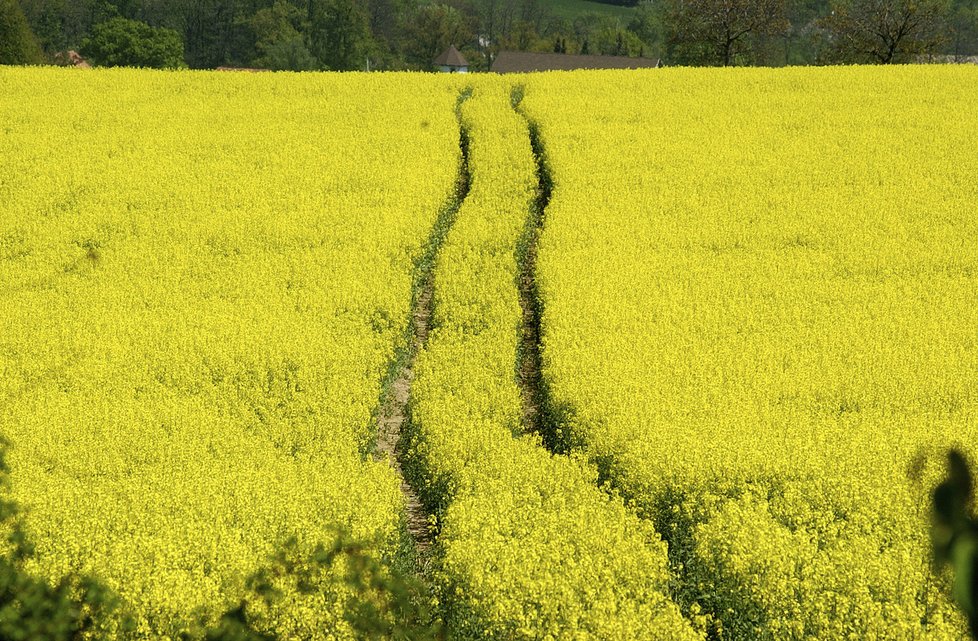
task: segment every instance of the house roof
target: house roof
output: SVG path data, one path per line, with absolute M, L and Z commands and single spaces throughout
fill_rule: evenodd
M 91 68 L 91 66 L 86 59 L 81 56 L 78 52 L 72 50 L 68 52 L 69 58 L 74 66 L 80 68 Z
M 551 53 L 500 51 L 491 65 L 491 71 L 499 73 L 529 72 L 538 71 L 588 69 L 625 69 L 654 68 L 660 66 L 660 59 L 646 58 L 633 58 L 622 56 L 578 55 Z
M 59 52 L 54 56 L 56 64 L 66 66 L 73 66 L 79 68 L 91 68 L 91 66 L 77 51 L 71 50 Z
M 469 63 L 456 48 L 453 44 L 447 49 L 432 62 L 436 65 L 442 66 L 467 67 Z

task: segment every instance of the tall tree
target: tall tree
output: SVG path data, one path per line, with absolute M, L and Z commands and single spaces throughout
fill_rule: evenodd
M 81 53 L 95 65 L 102 66 L 125 66 L 159 68 L 185 68 L 183 44 L 177 31 L 164 28 L 154 28 L 143 22 L 117 17 L 100 24 L 93 29 L 91 37 L 83 42 Z
M 311 0 L 309 6 L 309 31 L 310 49 L 319 61 L 323 68 L 331 70 L 350 70 L 363 69 L 371 46 L 369 27 L 369 18 L 362 4 L 356 0 Z
M 272 6 L 258 10 L 248 21 L 254 37 L 257 56 L 252 62 L 254 66 L 276 70 L 289 70 L 293 71 L 312 70 L 318 67 L 318 62 L 309 50 L 303 34 L 306 29 L 305 12 L 287 0 L 276 0 Z
M 664 22 L 667 33 L 666 42 L 668 55 L 672 62 L 687 64 L 730 66 L 736 64 L 751 64 L 755 59 L 751 48 L 755 40 L 781 35 L 789 28 L 785 13 L 785 0 L 666 0 Z
M 222 65 L 248 63 L 254 56 L 254 41 L 245 37 L 249 31 L 247 21 L 258 9 L 272 3 L 259 0 L 171 0 L 158 10 L 165 12 L 166 17 L 160 19 L 160 24 L 176 28 L 184 37 L 187 63 L 194 68 L 212 68 Z
M 637 56 L 645 51 L 643 43 L 636 34 L 629 30 L 624 30 L 615 26 L 607 26 L 596 32 L 590 42 L 593 52 L 601 55 L 624 56 Z
M 950 16 L 950 39 L 947 52 L 957 60 L 961 60 L 965 58 L 978 55 L 978 0 L 956 0 L 952 6 Z
M 833 0 L 830 13 L 823 22 L 828 38 L 827 62 L 888 64 L 892 63 L 911 62 L 923 55 L 936 53 L 948 38 L 947 20 L 949 11 L 949 0 Z
M 33 64 L 41 62 L 42 56 L 40 47 L 17 0 L 0 0 L 0 64 Z
M 773 63 L 788 65 L 805 65 L 812 64 L 816 61 L 819 36 L 822 32 L 819 23 L 827 15 L 829 8 L 826 0 L 787 0 L 786 7 L 786 14 L 790 27 L 783 35 L 781 39 L 781 49 Z
M 371 35 L 372 64 L 380 68 L 396 69 L 405 67 L 406 61 L 408 40 L 405 35 L 408 24 L 419 4 L 418 0 L 365 0 L 369 31 Z
M 66 50 L 68 46 L 66 30 L 66 24 L 68 11 L 64 0 L 21 0 L 20 4 L 27 19 L 43 50 L 48 53 L 53 53 Z
M 391 43 L 399 37 L 399 32 L 413 7 L 413 3 L 406 0 L 364 0 L 368 17 L 369 27 L 371 33 L 375 39 L 380 39 Z
M 429 68 L 434 58 L 450 45 L 461 46 L 472 39 L 462 13 L 454 7 L 448 5 L 434 3 L 418 7 L 405 27 L 408 40 L 408 52 L 410 61 L 423 69 Z

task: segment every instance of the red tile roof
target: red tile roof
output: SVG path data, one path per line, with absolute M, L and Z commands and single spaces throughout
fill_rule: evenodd
M 645 58 L 632 58 L 623 56 L 581 55 L 550 53 L 500 51 L 491 65 L 491 71 L 500 73 L 526 72 L 556 70 L 597 69 L 625 69 L 654 68 L 660 66 L 659 59 Z

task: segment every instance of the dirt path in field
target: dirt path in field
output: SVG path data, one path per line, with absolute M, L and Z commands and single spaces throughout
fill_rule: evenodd
M 399 459 L 398 448 L 401 432 L 407 420 L 407 407 L 414 378 L 414 359 L 426 342 L 431 311 L 433 278 L 428 273 L 415 303 L 412 316 L 412 337 L 408 357 L 399 370 L 396 377 L 389 387 L 377 421 L 377 438 L 375 456 L 378 460 L 386 459 L 398 475 L 401 491 L 404 498 L 407 530 L 414 542 L 418 555 L 423 555 L 431 545 L 434 533 L 427 514 L 416 491 L 406 479 Z
M 537 249 L 552 191 L 552 180 L 544 159 L 544 153 L 536 124 L 521 110 L 524 87 L 518 85 L 512 90 L 511 101 L 514 109 L 528 124 L 531 145 L 537 166 L 536 172 L 538 181 L 537 192 L 528 214 L 525 228 L 517 249 L 518 273 L 517 280 L 519 299 L 522 311 L 522 321 L 516 368 L 517 380 L 522 394 L 524 427 L 526 431 L 540 434 L 550 451 L 558 451 L 562 449 L 547 421 L 549 404 L 545 382 L 542 371 L 541 319 L 542 315 L 542 304 L 537 285 Z
M 414 542 L 419 566 L 423 565 L 435 535 L 430 515 L 425 509 L 416 490 L 405 477 L 400 458 L 401 434 L 409 419 L 408 409 L 414 375 L 414 365 L 417 354 L 422 350 L 427 340 L 431 318 L 434 282 L 434 268 L 440 248 L 455 220 L 459 209 L 467 196 L 470 182 L 468 133 L 462 125 L 460 113 L 461 104 L 472 92 L 467 88 L 459 95 L 456 111 L 459 120 L 461 160 L 453 198 L 443 208 L 429 238 L 426 251 L 416 269 L 409 338 L 406 348 L 398 357 L 392 376 L 381 398 L 377 420 L 377 437 L 374 455 L 376 460 L 387 460 L 398 476 L 404 500 L 407 530 Z

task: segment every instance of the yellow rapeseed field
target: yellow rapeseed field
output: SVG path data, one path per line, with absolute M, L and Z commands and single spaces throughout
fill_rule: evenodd
M 376 413 L 396 364 L 410 363 L 409 424 L 397 453 L 438 528 L 433 550 L 420 565 L 451 639 L 952 640 L 966 631 L 929 559 L 929 499 L 944 448 L 958 444 L 975 456 L 978 431 L 978 69 L 931 67 L 768 70 L 661 70 L 452 77 L 404 74 L 233 74 L 0 68 L 0 436 L 8 440 L 12 493 L 38 551 L 24 569 L 55 581 L 69 573 L 93 574 L 121 597 L 138 628 L 115 638 L 175 639 L 200 629 L 247 594 L 245 579 L 291 538 L 301 554 L 347 530 L 385 563 L 408 567 L 413 553 L 399 480 L 387 462 L 373 462 Z M 349 591 L 335 575 L 317 575 L 318 586 L 278 580 L 284 599 L 248 610 L 257 627 L 289 639 L 349 639 Z M 541 190 L 553 187 L 537 248 L 536 289 L 542 311 L 542 389 L 525 394 L 521 279 Z M 413 362 L 409 329 L 427 269 L 433 269 L 430 334 Z M 533 433 L 524 399 L 544 400 L 543 434 Z M 467 197 L 457 203 L 459 175 L 470 178 Z
M 304 549 L 329 540 L 338 524 L 358 538 L 377 541 L 381 555 L 399 556 L 403 500 L 389 466 L 363 459 L 372 442 L 372 417 L 385 375 L 408 326 L 414 269 L 439 211 L 453 193 L 459 158 L 454 89 L 418 78 L 327 75 L 268 75 L 2 69 L 0 80 L 0 428 L 9 441 L 14 498 L 23 506 L 38 555 L 29 569 L 55 579 L 70 571 L 93 573 L 120 594 L 137 616 L 140 635 L 171 639 L 201 613 L 207 619 L 238 603 L 245 578 L 290 536 Z M 294 597 L 290 610 L 273 614 L 267 625 L 289 638 L 347 638 L 339 589 L 326 585 L 318 595 Z
M 579 461 L 549 454 L 534 435 L 523 435 L 521 396 L 514 375 L 521 313 L 517 287 L 517 249 L 529 220 L 537 181 L 526 121 L 510 108 L 512 84 L 481 79 L 460 113 L 470 141 L 471 188 L 444 243 L 435 269 L 434 328 L 418 361 L 411 406 L 415 429 L 407 455 L 425 499 L 439 510 L 441 560 L 436 581 L 441 588 L 451 639 L 589 639 L 605 641 L 632 639 L 694 640 L 699 638 L 667 594 L 669 575 L 664 545 L 651 526 L 626 511 L 620 500 L 611 500 L 597 487 L 595 474 Z
M 890 69 L 692 70 L 551 75 L 530 81 L 524 107 L 538 123 L 555 185 L 540 244 L 539 279 L 543 304 L 544 366 L 562 444 L 583 450 L 639 512 L 651 520 L 669 543 L 678 599 L 688 613 L 704 612 L 721 639 L 958 639 L 964 628 L 929 566 L 928 509 L 936 465 L 923 465 L 923 482 L 909 471 L 951 443 L 978 453 L 978 153 L 978 69 L 945 67 L 908 67 Z

